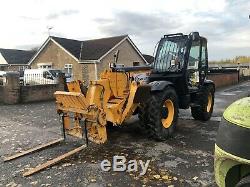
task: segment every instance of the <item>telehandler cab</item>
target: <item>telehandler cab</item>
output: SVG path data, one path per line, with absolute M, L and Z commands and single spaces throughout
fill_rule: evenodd
M 194 32 L 184 36 L 182 33 L 166 35 L 160 40 L 153 65 L 153 69 L 149 77 L 149 84 L 151 87 L 150 99 L 148 99 L 146 103 L 141 103 L 141 110 L 139 110 L 139 117 L 145 127 L 153 137 L 160 140 L 164 140 L 173 134 L 177 121 L 178 113 L 178 109 L 187 109 L 191 106 L 191 112 L 194 119 L 206 121 L 209 120 L 213 111 L 215 86 L 211 80 L 207 80 L 206 78 L 208 70 L 208 65 L 207 42 L 206 38 L 199 36 L 199 32 Z
M 207 40 L 203 37 L 199 36 L 199 32 L 193 32 L 188 35 L 178 34 L 165 35 L 160 41 L 156 53 L 154 63 L 150 66 L 145 66 L 125 67 L 117 64 L 118 54 L 115 55 L 115 62 L 110 65 L 110 69 L 104 71 L 100 76 L 100 80 L 91 80 L 87 90 L 83 88 L 81 81 L 74 81 L 67 84 L 68 91 L 55 91 L 57 111 L 62 118 L 62 127 L 64 138 L 66 133 L 73 136 L 81 138 L 85 137 L 87 145 L 89 140 L 98 144 L 106 143 L 107 138 L 106 126 L 108 122 L 114 125 L 120 125 L 134 114 L 138 114 L 140 121 L 150 136 L 158 140 L 165 140 L 173 134 L 177 122 L 178 112 L 179 108 L 184 109 L 191 107 L 192 115 L 195 119 L 205 121 L 210 119 L 213 109 L 215 88 L 213 82 L 206 79 L 208 69 Z M 54 164 L 65 158 L 82 150 L 84 145 L 61 156 L 29 170 L 24 176 L 30 175 Z M 5 161 L 10 160 L 51 145 L 59 141 L 55 141 L 26 151 L 23 153 L 6 158 Z

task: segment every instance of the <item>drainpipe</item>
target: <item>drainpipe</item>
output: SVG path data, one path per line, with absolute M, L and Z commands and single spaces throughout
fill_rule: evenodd
M 95 66 L 95 80 L 98 80 L 98 76 L 97 67 L 97 62 L 96 60 L 94 64 Z

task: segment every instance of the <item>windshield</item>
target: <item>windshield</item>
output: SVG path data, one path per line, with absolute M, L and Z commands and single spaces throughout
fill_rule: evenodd
M 62 73 L 60 70 L 49 70 L 49 71 L 52 75 L 54 77 L 58 77 L 59 74 Z
M 184 55 L 186 47 L 187 37 L 182 37 L 177 37 L 162 39 L 158 47 L 155 59 L 154 65 L 154 69 L 159 72 L 163 72 L 168 71 L 175 72 L 181 70 L 183 66 L 184 62 Z

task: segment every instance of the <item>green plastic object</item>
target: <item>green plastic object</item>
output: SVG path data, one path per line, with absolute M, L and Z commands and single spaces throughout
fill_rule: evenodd
M 245 159 L 227 152 L 221 148 L 216 144 L 215 145 L 214 166 L 215 178 L 216 182 L 219 187 L 227 187 L 228 184 L 232 184 L 230 183 L 234 180 L 229 179 L 226 185 L 226 178 L 228 174 L 229 170 L 231 170 L 234 166 L 241 165 L 241 171 L 236 175 L 240 178 L 250 173 L 250 160 Z M 228 125 L 234 125 L 248 129 L 250 128 L 250 97 L 247 97 L 242 99 L 238 100 L 233 103 L 224 111 L 223 116 L 228 123 Z M 242 142 L 243 145 L 249 142 Z M 250 141 L 250 136 L 249 139 Z
M 228 121 L 236 125 L 238 125 L 246 128 L 250 128 L 250 97 L 247 97 L 236 101 L 229 106 L 224 112 L 223 117 Z

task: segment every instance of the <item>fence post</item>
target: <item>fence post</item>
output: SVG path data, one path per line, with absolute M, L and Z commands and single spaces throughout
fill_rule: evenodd
M 17 72 L 10 72 L 5 75 L 5 77 L 6 81 L 4 81 L 3 86 L 3 102 L 6 104 L 15 104 L 19 103 L 20 95 L 20 74 Z
M 64 73 L 60 73 L 58 76 L 58 78 L 59 90 L 63 90 L 66 91 L 67 90 L 67 86 L 65 74 Z

